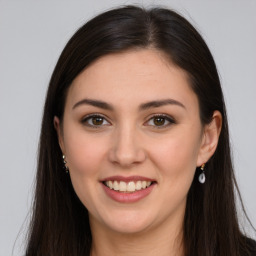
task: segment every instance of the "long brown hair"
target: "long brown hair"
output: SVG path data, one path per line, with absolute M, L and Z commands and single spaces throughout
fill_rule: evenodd
M 195 174 L 194 180 L 188 194 L 184 223 L 184 243 L 186 256 L 221 256 L 228 255 L 237 256 L 246 255 L 247 247 L 245 238 L 240 231 L 238 221 L 235 200 L 235 191 L 238 191 L 234 175 L 230 153 L 228 126 L 224 101 L 217 70 L 212 56 L 205 42 L 193 26 L 184 18 L 175 12 L 164 8 L 155 8 L 148 10 L 134 6 L 124 6 L 101 14 L 89 21 L 76 32 L 67 44 L 60 57 L 51 78 L 46 99 L 42 123 L 38 159 L 38 167 L 32 217 L 26 252 L 26 256 L 40 255 L 45 256 L 74 256 L 89 255 L 91 247 L 91 235 L 87 210 L 77 197 L 73 189 L 69 175 L 65 174 L 62 161 L 62 154 L 58 144 L 57 135 L 53 125 L 53 117 L 57 116 L 62 120 L 67 91 L 74 78 L 90 64 L 98 58 L 108 54 L 125 51 L 131 49 L 154 48 L 163 52 L 169 57 L 171 62 L 185 70 L 189 77 L 191 87 L 198 97 L 200 108 L 200 117 L 203 125 L 209 123 L 215 110 L 220 111 L 224 120 L 218 146 L 215 153 L 207 164 L 207 179 L 204 185 L 198 182 L 199 169 Z

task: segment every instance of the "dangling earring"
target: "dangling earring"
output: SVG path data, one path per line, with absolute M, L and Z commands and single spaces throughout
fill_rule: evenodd
M 205 183 L 206 178 L 205 175 L 204 171 L 205 165 L 206 164 L 202 164 L 200 168 L 202 171 L 202 172 L 199 176 L 199 181 L 201 184 Z
M 63 157 L 64 168 L 65 168 L 67 174 L 69 172 L 68 165 L 67 167 L 67 162 L 65 160 L 65 155 L 61 156 Z

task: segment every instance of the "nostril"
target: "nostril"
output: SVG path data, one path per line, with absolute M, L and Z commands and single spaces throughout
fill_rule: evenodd
M 131 165 L 142 163 L 145 159 L 145 157 L 144 153 L 139 152 L 132 154 L 133 153 L 123 152 L 115 152 L 114 154 L 113 152 L 110 158 L 111 162 L 126 167 L 133 166 Z

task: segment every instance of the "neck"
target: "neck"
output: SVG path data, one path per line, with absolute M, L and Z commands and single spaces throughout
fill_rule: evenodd
M 178 226 L 176 222 L 175 225 L 169 225 L 165 223 L 153 229 L 142 231 L 143 232 L 133 234 L 121 233 L 110 230 L 101 226 L 100 230 L 94 227 L 96 223 L 91 223 L 92 237 L 92 247 L 91 256 L 139 256 L 144 255 L 151 256 L 155 255 L 162 256 L 183 256 L 183 243 L 182 220 Z

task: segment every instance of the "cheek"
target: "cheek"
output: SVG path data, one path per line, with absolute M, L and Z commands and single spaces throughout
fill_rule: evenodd
M 162 143 L 157 143 L 152 150 L 152 156 L 153 160 L 158 167 L 165 176 L 171 177 L 170 181 L 171 180 L 175 181 L 174 180 L 183 178 L 187 179 L 192 180 L 196 168 L 197 158 L 199 150 L 199 136 L 194 135 L 194 136 L 187 132 L 188 136 L 186 136 L 186 133 L 182 133 L 179 135 L 173 136 L 169 139 L 165 139 Z
M 67 159 L 70 175 L 74 190 L 81 201 L 89 210 L 92 204 L 93 206 L 92 199 L 100 195 L 97 195 L 97 190 L 94 189 L 98 186 L 99 175 L 101 172 L 106 153 L 105 145 L 102 140 L 98 140 L 87 135 L 83 132 L 77 131 L 73 133 L 66 133 L 65 144 Z
M 65 139 L 65 145 L 67 157 L 68 164 L 70 169 L 72 173 L 76 173 L 78 175 L 85 176 L 94 174 L 96 169 L 98 169 L 98 166 L 105 156 L 106 149 L 104 147 L 105 143 L 100 139 L 96 139 L 82 131 L 79 130 L 73 133 L 65 133 L 69 135 Z
M 159 171 L 159 179 L 162 191 L 163 197 L 159 201 L 160 204 L 169 206 L 165 208 L 167 215 L 171 211 L 175 211 L 176 209 L 180 209 L 178 206 L 186 207 L 185 206 L 187 194 L 191 186 L 194 176 L 196 168 L 197 156 L 199 148 L 198 147 L 198 143 L 194 140 L 188 138 L 180 137 L 175 137 L 175 139 L 166 140 L 163 146 L 159 146 L 155 148 L 154 161 L 155 165 Z

